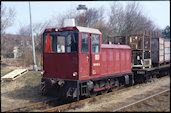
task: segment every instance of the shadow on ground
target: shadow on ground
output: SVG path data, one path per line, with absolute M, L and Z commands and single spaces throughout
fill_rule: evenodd
M 4 93 L 3 92 L 3 96 L 7 98 L 14 99 L 19 100 L 17 99 L 21 100 L 19 99 L 25 100 L 29 100 L 29 102 L 36 102 L 46 100 L 51 98 L 52 97 L 42 96 L 41 97 L 40 86 L 41 85 L 38 85 L 33 87 L 29 86 L 25 86 L 21 88 L 11 91 Z

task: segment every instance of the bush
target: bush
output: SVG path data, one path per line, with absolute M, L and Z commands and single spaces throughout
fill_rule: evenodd
M 21 64 L 25 67 L 28 67 L 32 65 L 33 65 L 33 55 L 31 50 L 29 51 L 24 51 L 22 57 L 21 55 L 21 59 L 23 59 L 23 64 Z M 41 54 L 38 52 L 36 52 L 36 63 L 38 67 L 41 66 Z
M 33 64 L 33 60 L 32 51 L 24 51 L 21 57 L 22 60 L 23 58 L 23 64 L 21 64 L 25 67 L 27 67 Z

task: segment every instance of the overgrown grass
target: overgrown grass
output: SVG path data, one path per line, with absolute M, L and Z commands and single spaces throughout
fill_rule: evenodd
M 23 63 L 21 65 L 24 67 L 30 67 L 28 66 L 33 65 L 33 58 L 32 51 L 24 51 L 23 55 L 21 59 L 23 59 Z M 36 55 L 36 60 L 37 66 L 41 66 L 41 53 L 37 52 Z

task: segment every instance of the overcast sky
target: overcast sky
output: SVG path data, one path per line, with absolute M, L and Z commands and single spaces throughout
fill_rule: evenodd
M 76 9 L 77 8 L 79 4 L 86 5 L 87 8 L 97 8 L 103 6 L 106 10 L 106 14 L 107 14 L 110 8 L 111 1 L 87 1 L 89 2 L 83 1 L 85 2 L 79 1 L 73 1 L 69 2 L 69 1 L 43 2 L 39 1 L 40 2 L 31 2 L 32 19 L 33 23 L 44 22 L 47 20 L 52 18 L 52 16 L 60 15 L 61 14 L 65 12 L 69 9 L 74 8 Z M 170 27 L 170 1 L 139 1 L 140 5 L 142 5 L 143 9 L 143 14 L 150 18 L 156 25 L 162 29 L 164 29 L 168 24 Z M 22 2 L 16 1 L 18 2 L 2 2 L 2 4 L 4 4 L 8 9 L 8 7 L 15 8 L 16 12 L 16 16 L 15 20 L 14 25 L 7 29 L 6 32 L 7 33 L 16 34 L 21 26 L 27 25 L 30 24 L 29 11 L 29 3 L 25 1 L 26 2 Z M 124 5 L 129 2 L 127 1 L 121 1 L 122 4 Z

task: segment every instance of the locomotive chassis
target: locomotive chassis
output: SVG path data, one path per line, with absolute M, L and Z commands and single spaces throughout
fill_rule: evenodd
M 42 78 L 41 82 L 45 82 L 46 81 L 47 86 L 46 84 L 47 89 L 48 89 L 46 93 L 50 96 L 52 96 L 64 99 L 69 98 L 73 99 L 76 98 L 79 100 L 79 98 L 84 97 L 88 97 L 93 96 L 99 93 L 103 93 L 103 91 L 110 91 L 116 88 L 127 85 L 130 86 L 134 84 L 134 77 L 133 73 L 123 73 L 125 74 L 111 75 L 103 77 L 90 79 L 86 80 L 68 80 L 52 78 Z M 63 84 L 59 84 L 62 80 Z M 118 82 L 119 80 L 119 84 L 115 83 L 116 81 Z M 98 89 L 97 87 L 98 84 Z M 50 89 L 52 90 L 49 90 Z

